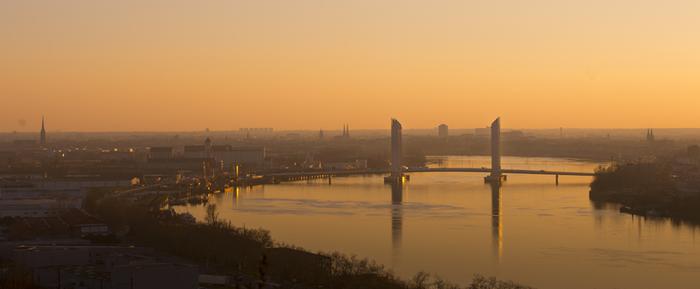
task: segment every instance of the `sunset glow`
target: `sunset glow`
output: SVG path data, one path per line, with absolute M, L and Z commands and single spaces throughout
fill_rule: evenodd
M 331 129 L 349 122 L 353 128 L 385 128 L 389 117 L 401 118 L 406 128 L 429 128 L 445 122 L 456 128 L 482 127 L 500 115 L 510 127 L 527 128 L 585 127 L 592 128 L 700 127 L 700 16 L 700 2 L 676 0 L 660 7 L 659 1 L 638 0 L 584 1 L 306 1 L 1 1 L 0 8 L 0 96 L 3 108 L 0 117 L 0 130 L 36 131 L 43 111 L 55 131 L 115 131 L 233 130 L 242 127 L 273 127 L 277 129 Z

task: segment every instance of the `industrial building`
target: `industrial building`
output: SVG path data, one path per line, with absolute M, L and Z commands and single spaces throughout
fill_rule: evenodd
M 30 270 L 34 283 L 43 288 L 117 289 L 149 289 L 158 288 L 181 289 L 191 289 L 198 288 L 198 267 L 174 259 L 157 255 L 150 249 L 128 246 L 70 245 L 38 245 L 30 244 L 24 245 L 9 244 L 0 247 L 0 257 L 13 261 L 24 266 Z

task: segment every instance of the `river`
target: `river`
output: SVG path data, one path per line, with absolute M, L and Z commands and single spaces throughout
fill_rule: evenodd
M 511 175 L 500 188 L 484 184 L 482 173 L 416 173 L 411 175 L 411 180 L 402 186 L 385 185 L 381 176 L 337 177 L 329 184 L 327 180 L 304 181 L 254 187 L 211 196 L 210 201 L 218 205 L 220 216 L 235 225 L 270 230 L 275 241 L 301 246 L 312 251 L 338 251 L 372 259 L 392 270 L 401 277 L 409 278 L 421 270 L 438 275 L 452 282 L 466 285 L 475 273 L 510 280 L 542 289 L 576 288 L 696 288 L 700 269 L 700 254 L 694 226 L 679 224 L 666 220 L 651 220 L 620 213 L 616 205 L 596 205 L 590 202 L 588 196 L 590 177 L 562 176 L 556 186 L 554 176 L 526 175 Z M 590 172 L 600 164 L 567 159 L 503 157 L 503 167 L 509 169 L 557 170 Z M 489 167 L 491 159 L 479 156 L 469 157 L 430 157 L 436 167 Z M 176 211 L 190 213 L 200 220 L 204 218 L 205 208 L 201 206 L 181 206 Z

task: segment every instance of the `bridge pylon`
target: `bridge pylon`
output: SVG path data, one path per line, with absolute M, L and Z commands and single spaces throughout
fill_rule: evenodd
M 408 180 L 410 176 L 403 174 L 402 151 L 402 126 L 400 122 L 395 119 L 391 119 L 391 148 L 390 146 L 391 153 L 391 175 L 384 178 L 385 183 L 402 183 Z
M 507 176 L 502 174 L 501 165 L 501 145 L 500 140 L 501 134 L 500 117 L 499 117 L 491 123 L 491 132 L 490 136 L 491 140 L 491 171 L 490 175 L 486 176 L 483 180 L 487 183 L 500 183 L 506 180 Z

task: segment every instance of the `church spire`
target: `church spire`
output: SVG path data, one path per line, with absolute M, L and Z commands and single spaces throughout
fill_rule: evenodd
M 652 142 L 655 141 L 655 136 L 653 130 L 654 129 L 648 129 L 647 132 L 646 139 L 648 142 Z
M 46 138 L 45 121 L 43 114 L 42 116 L 41 128 L 40 135 L 40 145 L 42 145 L 42 146 L 46 145 Z

